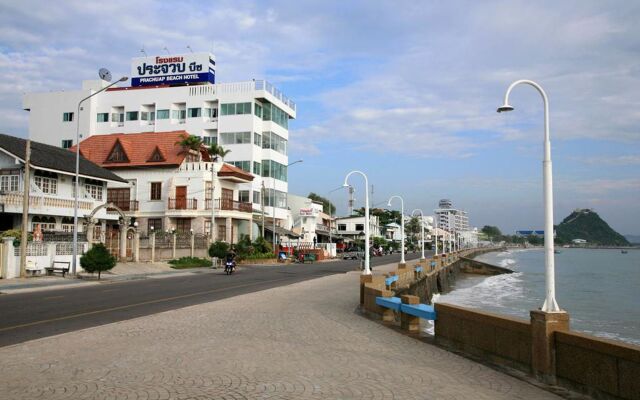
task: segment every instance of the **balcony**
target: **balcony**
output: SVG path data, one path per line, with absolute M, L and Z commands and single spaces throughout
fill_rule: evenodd
M 168 198 L 168 210 L 197 210 L 197 199 L 193 198 Z
M 219 210 L 249 212 L 249 213 L 253 212 L 253 208 L 251 203 L 246 203 L 232 200 L 228 199 L 216 199 L 216 209 Z M 207 199 L 205 202 L 205 207 L 207 210 L 211 210 L 211 199 Z
M 320 224 L 316 224 L 316 230 L 319 231 L 329 232 L 330 231 L 330 227 L 327 225 Z
M 30 210 L 35 210 L 52 208 L 59 209 L 74 209 L 75 200 L 72 198 L 62 198 L 58 196 L 50 195 L 42 195 L 31 193 L 29 196 L 29 206 Z M 9 212 L 14 209 L 21 213 L 24 195 L 22 193 L 14 192 L 9 192 L 7 193 L 0 194 L 0 204 L 4 206 L 5 212 Z M 92 210 L 95 206 L 93 201 L 79 200 L 78 203 L 79 208 L 85 210 Z
M 138 211 L 139 203 L 137 200 L 132 200 L 128 201 L 124 200 L 126 201 L 112 201 L 112 203 L 123 211 L 126 212 Z M 108 209 L 107 212 L 111 214 L 113 214 L 117 213 L 117 211 L 112 209 Z

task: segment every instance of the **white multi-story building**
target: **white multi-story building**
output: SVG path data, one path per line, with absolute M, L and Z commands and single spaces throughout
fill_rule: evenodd
M 73 222 L 75 199 L 75 154 L 60 148 L 32 141 L 31 145 L 28 211 L 28 228 L 31 233 L 39 225 L 44 233 L 73 232 Z M 24 173 L 26 140 L 8 135 L 0 134 L 0 231 L 12 229 L 20 229 L 23 211 L 24 191 Z M 105 208 L 101 208 L 107 201 L 107 184 L 121 184 L 125 181 L 112 172 L 81 158 L 79 167 L 80 189 L 78 205 L 80 226 L 79 231 L 84 232 L 85 216 L 93 213 L 93 217 L 98 222 L 93 233 L 95 238 L 99 238 L 107 223 L 118 223 L 118 215 L 108 213 Z
M 323 217 L 323 204 L 306 197 L 295 195 L 288 193 L 288 202 L 292 217 L 292 231 L 300 235 L 303 242 L 313 242 L 314 237 L 319 244 L 321 241 L 320 234 L 328 234 L 328 231 L 324 232 Z
M 466 211 L 454 208 L 451 200 L 443 199 L 439 203 L 439 208 L 434 210 L 437 226 L 442 229 L 453 232 L 469 231 L 469 223 L 468 216 Z
M 268 82 L 261 80 L 230 83 L 214 83 L 215 65 L 213 57 L 206 52 L 166 57 L 150 57 L 132 60 L 131 86 L 110 88 L 84 102 L 80 115 L 76 115 L 79 101 L 105 87 L 107 81 L 84 81 L 80 90 L 31 93 L 24 95 L 23 108 L 29 111 L 29 132 L 31 139 L 66 148 L 75 145 L 76 127 L 79 118 L 80 131 L 85 139 L 94 135 L 121 133 L 168 132 L 182 130 L 202 138 L 205 144 L 216 143 L 231 151 L 224 160 L 254 175 L 256 179 L 242 184 L 240 190 L 249 191 L 249 200 L 259 209 L 263 184 L 265 189 L 265 204 L 269 210 L 274 204 L 276 219 L 285 221 L 288 217 L 287 202 L 288 185 L 287 181 L 289 120 L 296 118 L 296 104 Z
M 364 238 L 365 216 L 354 216 L 348 217 L 336 218 L 337 232 L 339 235 L 353 239 L 360 239 Z M 371 238 L 382 236 L 378 217 L 376 216 L 370 215 L 369 222 L 369 232 Z

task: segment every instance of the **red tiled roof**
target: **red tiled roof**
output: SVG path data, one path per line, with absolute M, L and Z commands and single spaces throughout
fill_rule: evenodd
M 187 154 L 177 142 L 181 141 L 184 135 L 189 135 L 185 130 L 180 131 L 129 133 L 119 133 L 103 135 L 93 135 L 81 142 L 80 152 L 83 157 L 105 168 L 110 169 L 136 167 L 175 166 L 181 165 Z M 247 181 L 253 180 L 253 175 L 237 167 L 224 163 L 218 174 L 221 177 L 235 177 Z M 120 143 L 128 162 L 113 162 L 107 161 L 116 143 Z M 157 148 L 164 160 L 160 161 L 149 161 Z M 202 155 L 204 161 L 210 161 L 209 156 L 203 146 Z M 75 145 L 68 150 L 75 152 Z

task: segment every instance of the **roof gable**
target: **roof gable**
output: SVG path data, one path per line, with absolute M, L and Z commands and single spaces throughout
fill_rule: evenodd
M 147 161 L 150 162 L 161 162 L 165 161 L 165 157 L 162 154 L 158 146 L 156 146 L 153 152 Z
M 104 163 L 120 163 L 124 162 L 128 163 L 129 159 L 120 141 L 121 140 L 117 140 Z

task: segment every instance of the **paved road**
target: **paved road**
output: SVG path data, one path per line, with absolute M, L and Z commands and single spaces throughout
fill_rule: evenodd
M 42 292 L 6 295 L 0 296 L 0 347 L 23 342 L 34 339 L 152 314 L 178 308 L 217 300 L 294 283 L 323 276 L 355 270 L 359 266 L 357 261 L 339 261 L 333 262 L 300 265 L 243 267 L 231 276 L 227 276 L 220 270 L 200 270 L 188 275 L 103 284 L 83 287 L 49 290 Z M 400 254 L 372 258 L 372 266 L 399 261 Z M 407 254 L 407 260 L 417 258 L 420 254 Z
M 0 390 L 2 400 L 123 399 L 131 400 L 196 399 L 262 399 L 279 400 L 367 399 L 388 400 L 435 399 L 441 400 L 458 399 L 488 400 L 527 399 L 560 400 L 557 396 L 437 347 L 421 342 L 353 312 L 358 302 L 358 272 L 329 275 L 321 278 L 205 303 L 56 336 L 0 348 Z

